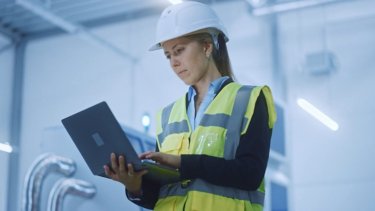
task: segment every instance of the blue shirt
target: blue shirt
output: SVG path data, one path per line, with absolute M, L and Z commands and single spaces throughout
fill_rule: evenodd
M 230 77 L 228 76 L 223 76 L 211 82 L 208 88 L 208 90 L 205 96 L 204 97 L 202 102 L 197 112 L 195 110 L 195 102 L 196 90 L 192 87 L 194 86 L 190 86 L 188 92 L 188 102 L 187 113 L 191 128 L 193 131 L 198 126 L 207 108 L 214 98 L 222 86 L 225 81 Z

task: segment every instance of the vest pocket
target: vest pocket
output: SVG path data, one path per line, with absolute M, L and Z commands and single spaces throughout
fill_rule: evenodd
M 164 141 L 162 142 L 160 151 L 164 153 L 172 154 L 175 155 L 186 154 L 187 151 L 188 141 L 187 135 L 183 134 L 172 134 L 167 137 L 166 137 Z
M 204 154 L 217 157 L 223 157 L 224 153 L 225 139 L 225 129 L 217 127 L 214 127 L 206 128 L 200 127 L 192 137 L 191 149 L 191 154 Z

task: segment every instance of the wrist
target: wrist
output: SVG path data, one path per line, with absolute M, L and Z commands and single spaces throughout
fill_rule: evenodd
M 169 163 L 170 166 L 177 169 L 180 168 L 181 158 L 181 156 L 179 155 L 170 155 L 169 161 L 166 163 Z
M 126 194 L 129 200 L 134 201 L 140 201 L 142 200 L 143 192 L 144 191 L 140 190 L 136 192 L 131 192 L 128 190 L 126 190 Z
M 129 195 L 133 197 L 138 197 L 143 195 L 143 193 L 142 189 L 136 190 L 132 190 L 126 189 Z
M 128 190 L 126 190 L 126 195 L 130 201 L 141 201 L 142 199 L 143 193 L 141 189 L 139 192 L 140 193 L 133 193 Z
M 178 170 L 180 168 L 181 164 L 181 156 L 179 156 L 181 155 L 177 156 L 177 164 L 176 165 Z

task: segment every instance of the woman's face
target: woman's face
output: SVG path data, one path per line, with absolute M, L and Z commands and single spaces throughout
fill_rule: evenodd
M 178 76 L 185 84 L 190 85 L 194 85 L 203 80 L 208 76 L 209 66 L 209 60 L 206 55 L 209 45 L 209 44 L 206 45 L 194 40 L 184 37 L 180 37 L 164 42 L 162 45 L 165 55 L 169 61 L 171 66 L 174 71 Z

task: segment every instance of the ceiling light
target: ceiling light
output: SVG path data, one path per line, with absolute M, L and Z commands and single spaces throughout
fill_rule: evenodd
M 143 115 L 142 120 L 142 125 L 145 126 L 145 127 L 150 125 L 150 117 L 147 113 Z
M 311 115 L 329 128 L 334 131 L 337 131 L 339 127 L 339 125 L 332 119 L 306 100 L 302 98 L 298 98 L 300 99 L 297 99 L 297 103 L 300 107 Z
M 146 133 L 147 133 L 150 127 L 151 119 L 149 114 L 148 113 L 144 113 L 142 117 L 142 124 Z
M 13 149 L 11 145 L 8 144 L 10 143 L 0 143 L 0 151 L 4 151 L 5 152 L 10 153 L 14 150 Z

